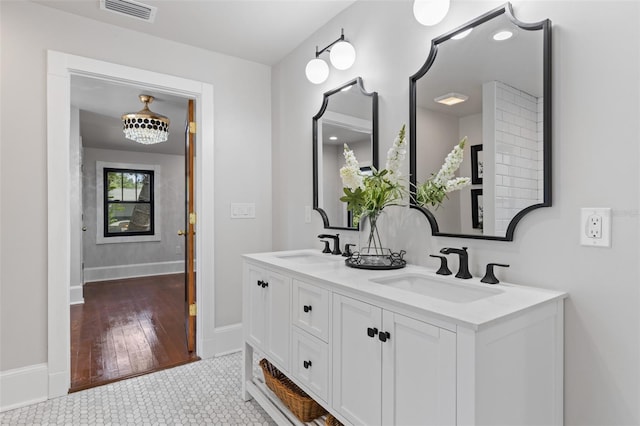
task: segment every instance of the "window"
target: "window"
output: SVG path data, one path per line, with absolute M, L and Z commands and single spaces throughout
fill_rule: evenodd
M 104 219 L 103 223 L 104 237 L 113 237 L 154 235 L 154 170 L 148 170 L 112 168 L 105 167 L 103 171 Z

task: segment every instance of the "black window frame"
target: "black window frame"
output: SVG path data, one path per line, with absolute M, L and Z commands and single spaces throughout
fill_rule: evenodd
M 110 167 L 103 167 L 103 234 L 105 238 L 116 237 L 151 236 L 155 235 L 155 181 L 154 170 Z M 109 232 L 109 208 L 110 204 L 150 204 L 150 228 L 148 231 L 118 232 Z M 149 201 L 139 201 L 109 200 L 109 182 L 108 173 L 133 174 L 146 174 L 150 176 L 150 182 Z

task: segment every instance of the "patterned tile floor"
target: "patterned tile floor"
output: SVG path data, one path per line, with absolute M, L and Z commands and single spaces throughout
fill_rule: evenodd
M 25 407 L 0 413 L 0 425 L 184 425 L 188 424 L 205 425 L 270 425 L 275 424 L 255 401 L 244 402 L 241 397 L 241 352 L 229 355 L 195 362 L 182 366 L 90 389 Z

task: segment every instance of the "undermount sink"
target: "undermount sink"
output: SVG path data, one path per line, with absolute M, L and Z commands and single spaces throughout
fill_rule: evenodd
M 443 282 L 426 275 L 411 273 L 382 278 L 372 279 L 370 281 L 399 289 L 408 291 L 451 302 L 460 303 L 464 303 L 471 302 L 486 298 L 502 293 L 500 289 L 485 287 L 481 287 L 480 284 L 456 282 Z
M 306 252 L 304 253 L 295 253 L 285 254 L 277 256 L 277 258 L 290 261 L 295 263 L 302 264 L 316 264 L 327 263 L 339 260 L 343 260 L 342 256 L 331 255 L 327 254 Z

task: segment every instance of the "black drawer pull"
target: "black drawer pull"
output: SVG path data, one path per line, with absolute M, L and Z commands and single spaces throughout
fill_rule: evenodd
M 303 308 L 304 312 L 307 313 L 311 311 L 312 311 L 312 306 L 310 305 L 304 305 Z
M 373 338 L 377 333 L 378 335 L 378 329 L 376 328 L 368 328 L 367 330 L 367 334 L 368 336 Z
M 304 361 L 303 364 L 304 368 L 307 369 L 312 366 L 312 362 L 310 361 Z
M 390 339 L 390 333 L 388 332 L 380 332 L 378 337 L 380 341 L 385 342 L 389 339 Z

